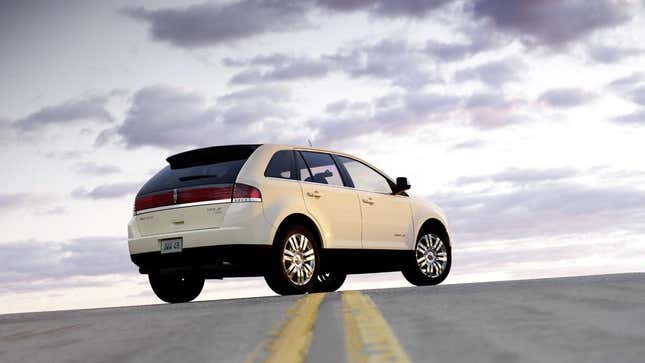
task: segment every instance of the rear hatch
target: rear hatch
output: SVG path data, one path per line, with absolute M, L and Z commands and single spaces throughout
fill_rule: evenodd
M 137 195 L 135 203 L 135 213 L 137 226 L 142 236 L 209 228 L 216 228 L 221 226 L 228 208 L 234 197 L 252 198 L 256 194 L 251 187 L 241 184 L 235 184 L 237 177 L 245 162 L 259 145 L 232 145 L 193 150 L 172 156 L 167 159 L 169 164 L 149 180 L 141 189 Z

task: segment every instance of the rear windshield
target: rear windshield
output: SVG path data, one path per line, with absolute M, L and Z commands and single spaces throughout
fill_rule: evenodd
M 221 147 L 216 150 L 216 158 L 210 152 L 210 159 L 203 159 L 205 149 L 195 150 L 195 154 L 199 155 L 203 162 L 198 162 L 195 157 L 190 157 L 190 163 L 178 163 L 173 157 L 169 158 L 171 165 L 165 167 L 149 180 L 139 191 L 138 196 L 169 190 L 206 185 L 221 184 L 230 184 L 234 183 L 241 169 L 253 150 L 247 153 L 241 153 L 237 152 L 227 153 L 225 149 Z M 188 153 L 179 154 L 186 160 L 186 155 L 192 156 Z M 205 163 L 205 160 L 213 162 Z

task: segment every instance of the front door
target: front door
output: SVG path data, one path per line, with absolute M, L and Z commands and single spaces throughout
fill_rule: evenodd
M 362 221 L 362 245 L 364 249 L 408 249 L 411 239 L 414 239 L 410 204 L 408 196 L 393 195 L 391 185 L 385 177 L 375 170 L 362 162 L 342 156 L 336 156 L 336 158 L 349 175 L 352 184 L 357 191 L 361 207 Z

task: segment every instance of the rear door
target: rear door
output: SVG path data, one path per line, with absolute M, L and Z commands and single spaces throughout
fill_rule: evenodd
M 318 152 L 302 151 L 296 153 L 296 160 L 300 174 L 304 200 L 308 211 L 317 221 L 322 228 L 326 243 L 326 248 L 360 249 L 362 245 L 361 238 L 361 212 L 356 191 L 345 187 L 342 177 L 334 160 L 330 154 Z
M 366 249 L 407 249 L 409 241 L 413 234 L 413 230 L 410 203 L 408 196 L 392 195 L 391 185 L 385 177 L 369 166 L 359 161 L 347 157 L 335 155 L 335 157 L 339 164 L 346 172 L 350 180 L 348 181 L 355 189 L 359 197 L 362 216 L 362 246 Z

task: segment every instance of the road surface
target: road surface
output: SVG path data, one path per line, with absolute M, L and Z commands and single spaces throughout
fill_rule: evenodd
M 211 301 L 173 305 L 157 305 L 101 309 L 4 315 L 0 316 L 0 363 L 23 362 L 258 362 L 269 361 L 336 362 L 351 361 L 459 362 L 645 362 L 645 274 L 613 275 L 451 285 L 421 288 L 401 288 L 293 296 Z

